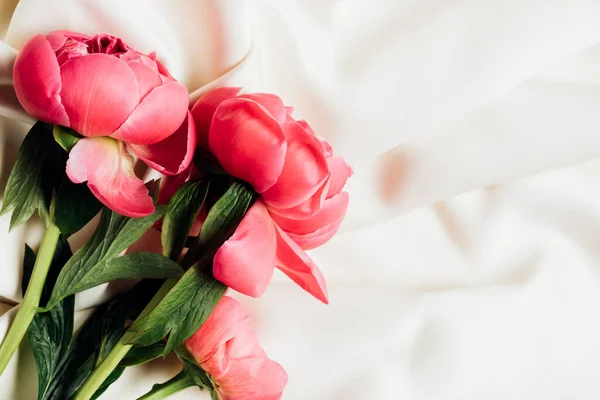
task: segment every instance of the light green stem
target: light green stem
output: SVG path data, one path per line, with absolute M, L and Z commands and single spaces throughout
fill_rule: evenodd
M 36 259 L 30 280 L 25 295 L 14 320 L 0 348 L 0 374 L 1 376 L 26 333 L 37 311 L 40 301 L 46 278 L 51 265 L 58 240 L 60 236 L 60 230 L 54 224 L 50 223 L 43 237 Z
M 129 333 L 125 332 L 106 357 L 94 370 L 77 393 L 74 400 L 89 400 L 110 374 L 118 365 L 128 352 L 133 346 L 128 343 L 131 338 Z M 142 318 L 155 308 L 177 282 L 177 279 L 168 279 L 161 287 L 138 317 L 138 319 Z
M 193 378 L 187 373 L 183 370 L 176 376 L 170 380 L 162 384 L 157 384 L 153 386 L 152 390 L 137 399 L 138 400 L 161 400 L 166 398 L 182 390 L 195 385 Z

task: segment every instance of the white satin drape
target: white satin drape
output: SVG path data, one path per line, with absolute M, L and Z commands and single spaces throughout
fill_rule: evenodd
M 596 160 L 600 155 L 600 3 L 592 0 L 444 0 L 264 0 L 244 1 L 31 0 L 5 1 L 0 7 L 0 33 L 7 32 L 0 49 L 0 108 L 2 129 L 1 184 L 5 180 L 26 127 L 11 89 L 10 68 L 15 52 L 32 34 L 58 29 L 111 33 L 144 50 L 155 50 L 174 75 L 193 91 L 225 82 L 278 93 L 353 165 L 356 173 L 349 183 L 352 201 L 345 229 L 330 244 L 311 253 L 329 281 L 331 306 L 322 306 L 279 275 L 261 300 L 243 300 L 255 317 L 256 328 L 268 353 L 286 367 L 291 378 L 284 400 L 449 399 L 597 399 L 600 395 L 600 251 L 600 164 Z M 34 245 L 39 238 L 39 225 L 34 224 L 7 234 L 7 216 L 0 218 L 0 240 L 3 255 L 0 294 L 8 311 L 17 300 L 23 239 Z M 102 398 L 131 399 L 147 391 L 153 382 L 167 379 L 177 366 L 168 360 L 129 370 Z M 35 389 L 31 359 L 23 350 L 0 381 L 0 399 L 30 399 Z M 110 295 L 112 288 L 101 288 L 78 297 L 78 307 L 90 306 Z M 5 330 L 12 312 L 0 316 L 0 333 Z M 174 398 L 196 398 L 193 388 Z

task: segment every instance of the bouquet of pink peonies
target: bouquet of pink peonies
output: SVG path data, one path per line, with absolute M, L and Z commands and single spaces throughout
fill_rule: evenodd
M 188 90 L 174 79 L 153 53 L 144 55 L 117 38 L 102 33 L 92 37 L 74 32 L 61 31 L 33 37 L 21 50 L 14 65 L 14 83 L 17 96 L 25 110 L 38 120 L 25 138 L 5 189 L 1 213 L 11 212 L 11 230 L 38 213 L 47 228 L 37 253 L 25 245 L 23 280 L 24 299 L 0 348 L 0 375 L 26 334 L 30 341 L 38 370 L 38 399 L 87 399 L 96 398 L 128 368 L 174 352 L 182 364 L 181 372 L 167 382 L 155 385 L 142 399 L 161 399 L 193 385 L 209 392 L 213 399 L 280 399 L 288 379 L 285 370 L 265 354 L 241 305 L 228 294 L 230 290 L 256 298 L 264 293 L 276 267 L 318 300 L 328 303 L 324 276 L 304 251 L 323 245 L 338 232 L 350 200 L 343 188 L 352 171 L 343 158 L 334 155 L 331 146 L 304 121 L 293 119 L 293 109 L 272 93 L 244 93 L 240 88 L 222 87 L 206 93 L 190 107 Z M 73 330 L 75 294 L 107 282 L 128 279 L 136 282 L 132 289 L 99 307 L 75 336 Z M 93 236 L 74 253 L 67 239 L 100 214 Z M 154 252 L 137 252 L 131 246 L 150 230 L 160 231 L 161 247 Z M 160 180 L 145 182 L 138 177 L 140 165 L 161 174 Z

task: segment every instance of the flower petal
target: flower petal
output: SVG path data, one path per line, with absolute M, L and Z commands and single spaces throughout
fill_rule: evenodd
M 282 171 L 286 152 L 286 144 L 283 132 L 278 122 L 270 116 L 264 108 L 254 101 L 236 98 L 225 101 L 219 106 L 214 115 L 209 135 L 209 144 L 210 148 L 226 171 L 230 174 L 251 184 L 258 193 L 263 192 L 274 185 Z
M 175 133 L 158 143 L 147 145 L 137 145 L 129 144 L 128 148 L 148 165 L 152 168 L 161 173 L 167 175 L 176 175 L 187 169 L 193 158 L 196 145 L 196 133 L 194 121 L 189 110 L 187 116 L 182 124 Z
M 69 60 L 61 66 L 61 72 L 63 85 L 61 98 L 71 123 L 70 127 L 82 135 L 90 137 L 109 135 L 123 123 L 138 103 L 138 86 L 135 75 L 124 62 L 115 57 L 103 54 L 91 54 Z
M 158 74 L 149 66 L 141 62 L 136 60 L 126 62 L 132 71 L 135 75 L 137 80 L 139 90 L 138 94 L 140 99 L 142 99 L 153 89 L 158 86 L 162 83 L 160 78 Z
M 303 220 L 291 219 L 272 213 L 271 216 L 275 223 L 283 230 L 288 233 L 293 233 L 299 235 L 304 235 L 312 233 L 330 225 L 341 221 L 345 216 L 349 203 L 349 196 L 347 192 L 342 192 L 337 195 L 324 201 L 322 209 L 317 214 L 310 218 Z
M 61 100 L 61 92 L 62 86 L 60 69 L 50 42 L 43 35 L 37 35 L 28 41 L 18 54 L 14 64 L 13 76 L 15 91 L 20 103 L 27 112 L 35 118 L 50 123 L 69 126 L 69 119 Z
M 282 366 L 276 362 L 265 357 L 249 357 L 245 358 L 232 360 L 227 374 L 220 378 L 217 383 L 220 385 L 219 391 L 223 400 L 279 400 L 286 385 L 287 385 L 288 377 L 286 372 Z
M 277 234 L 277 267 L 301 287 L 322 302 L 328 305 L 328 298 L 325 280 L 321 272 L 316 265 L 300 247 L 283 231 L 275 225 Z
M 273 94 L 267 93 L 254 93 L 250 94 L 243 94 L 237 97 L 251 100 L 256 102 L 266 109 L 273 118 L 279 122 L 285 122 L 287 115 L 286 108 L 282 100 L 277 96 Z
M 197 140 L 199 147 L 208 148 L 208 137 L 211 124 L 214 114 L 218 106 L 224 101 L 233 98 L 240 92 L 241 88 L 235 87 L 224 87 L 211 90 L 199 98 L 193 106 L 191 110 L 193 116 L 196 124 L 197 134 Z
M 55 52 L 61 48 L 63 46 L 67 39 L 67 37 L 60 33 L 54 32 L 51 33 L 46 35 L 45 37 L 51 46 L 53 51 Z
M 135 176 L 133 169 L 133 157 L 127 152 L 123 143 L 105 137 L 80 139 L 70 152 L 66 168 L 67 175 L 75 183 L 81 183 L 87 181 L 89 188 L 100 201 L 112 210 L 120 214 L 131 217 L 139 217 L 151 214 L 154 210 L 153 202 L 143 181 Z
M 115 131 L 110 136 L 133 144 L 151 144 L 159 142 L 173 134 L 182 123 L 186 116 L 189 101 L 187 89 L 178 82 L 169 82 L 169 83 L 156 87 L 146 96 L 141 101 L 124 123 Z
M 267 190 L 261 193 L 264 200 L 268 205 L 278 208 L 288 208 L 296 206 L 311 198 L 322 186 L 326 181 L 329 175 L 329 166 L 319 143 L 315 137 L 309 134 L 296 122 L 289 121 L 282 124 L 283 129 L 287 143 L 287 149 L 285 161 L 282 171 L 276 183 Z M 321 204 L 316 204 L 318 210 Z
M 315 136 L 322 146 L 326 158 L 330 158 L 333 154 L 333 150 L 331 146 L 328 142 L 328 141 L 321 137 L 317 135 L 316 134 L 310 125 L 304 120 L 297 120 L 296 122 L 302 126 L 308 133 L 314 136 Z
M 347 192 L 342 192 L 337 195 L 325 201 L 323 208 L 317 215 L 307 220 L 290 220 L 279 218 L 274 215 L 272 215 L 276 222 L 289 236 L 294 241 L 304 250 L 309 250 L 319 247 L 329 241 L 338 231 L 346 214 L 349 203 L 349 196 Z
M 328 162 L 331 173 L 330 185 L 327 194 L 327 198 L 331 198 L 336 195 L 340 193 L 343 189 L 347 181 L 353 173 L 352 169 L 345 161 L 342 157 L 336 156 L 328 159 Z
M 168 175 L 162 178 L 161 177 L 158 199 L 157 203 L 162 205 L 163 204 L 167 204 L 170 199 L 179 188 L 186 182 L 197 172 L 192 163 L 187 169 L 176 175 Z
M 248 315 L 239 303 L 229 296 L 224 296 L 219 302 L 207 320 L 185 343 L 187 348 L 199 364 L 203 366 L 211 375 L 220 376 L 226 372 L 229 362 L 229 355 L 223 345 L 239 334 L 242 329 L 249 329 L 248 319 Z
M 232 236 L 223 244 L 214 257 L 213 268 L 213 274 L 215 278 L 231 288 L 243 294 L 253 297 L 258 297 L 263 294 L 266 289 L 274 271 L 276 256 L 276 246 L 275 227 L 263 203 L 257 200 L 248 211 Z
M 308 199 L 298 205 L 286 209 L 282 209 L 270 206 L 268 208 L 272 215 L 276 214 L 282 217 L 295 220 L 303 220 L 314 217 L 321 209 L 326 198 L 326 196 L 329 190 L 329 178 L 321 186 L 314 195 L 313 195 Z

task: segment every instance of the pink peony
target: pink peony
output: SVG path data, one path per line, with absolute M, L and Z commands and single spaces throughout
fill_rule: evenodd
M 185 342 L 186 347 L 196 360 L 201 368 L 211 375 L 218 386 L 218 390 L 223 400 L 277 400 L 281 398 L 283 390 L 286 386 L 288 377 L 283 367 L 269 358 L 260 346 L 256 335 L 251 327 L 249 318 L 238 302 L 230 297 L 224 296 L 208 319 L 195 334 Z
M 196 102 L 191 110 L 197 126 L 199 145 L 209 149 L 228 173 L 251 184 L 260 196 L 244 218 L 234 234 L 215 254 L 213 271 L 214 276 L 232 289 L 253 297 L 260 296 L 266 289 L 276 266 L 304 289 L 323 302 L 328 302 L 324 278 L 317 267 L 304 251 L 320 246 L 333 237 L 340 227 L 349 203 L 348 193 L 342 190 L 352 171 L 343 158 L 334 156 L 331 146 L 323 139 L 317 136 L 306 122 L 292 118 L 292 109 L 285 106 L 280 98 L 271 94 L 239 94 L 239 88 L 220 88 L 207 93 Z
M 20 51 L 14 66 L 14 86 L 19 100 L 26 111 L 34 117 L 45 122 L 69 127 L 83 136 L 71 151 L 67 167 L 67 175 L 75 183 L 87 182 L 92 192 L 109 208 L 127 216 L 143 216 L 153 212 L 154 207 L 143 182 L 134 175 L 132 153 L 161 173 L 175 175 L 186 169 L 192 159 L 196 143 L 194 122 L 188 117 L 188 90 L 173 78 L 161 63 L 157 61 L 154 53 L 147 55 L 132 49 L 119 38 L 103 34 L 92 36 L 62 31 L 33 37 Z

